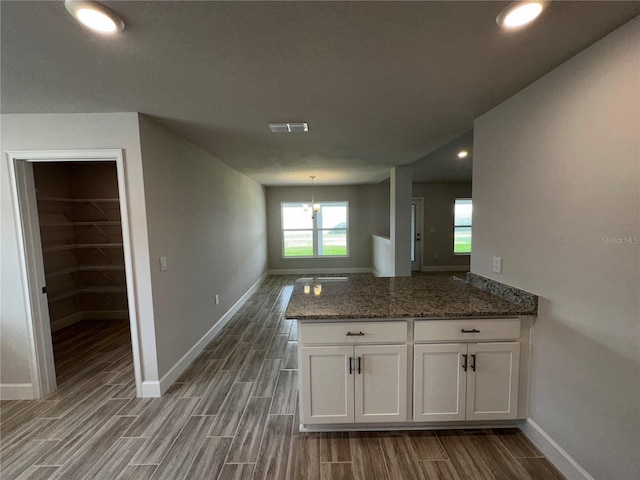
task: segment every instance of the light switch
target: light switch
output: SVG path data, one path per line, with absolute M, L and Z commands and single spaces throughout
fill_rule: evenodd
M 168 267 L 167 264 L 167 258 L 166 256 L 162 256 L 161 258 L 160 256 L 160 270 L 162 271 L 166 271 Z
M 500 257 L 493 257 L 493 272 L 498 273 L 502 273 L 502 258 Z

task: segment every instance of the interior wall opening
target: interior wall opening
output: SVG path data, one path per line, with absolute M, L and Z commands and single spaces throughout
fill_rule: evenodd
M 100 378 L 115 389 L 123 391 L 128 390 L 135 396 L 136 389 L 132 353 L 121 220 L 116 162 L 55 161 L 33 163 L 33 168 L 51 334 L 54 357 L 56 380 L 59 389 L 65 389 L 79 382 Z

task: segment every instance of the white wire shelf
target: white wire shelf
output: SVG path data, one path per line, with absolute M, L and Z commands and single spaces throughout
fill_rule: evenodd
M 53 197 L 42 196 L 38 197 L 39 202 L 40 201 L 58 202 L 81 203 L 94 203 L 92 202 L 100 203 L 105 202 L 103 203 L 114 202 L 119 202 L 119 198 L 73 198 Z
M 106 265 L 94 264 L 92 265 L 83 265 L 66 268 L 54 271 L 46 274 L 46 278 L 51 278 L 64 275 L 71 274 L 79 272 L 87 272 L 96 271 L 100 272 L 107 271 L 124 271 L 125 267 L 121 264 L 115 265 Z
M 71 226 L 94 226 L 119 225 L 122 223 L 119 221 L 66 221 L 62 222 L 48 222 L 39 224 L 42 227 L 48 227 Z
M 126 293 L 126 286 L 93 286 L 91 287 L 81 288 L 77 288 L 66 290 L 49 295 L 48 298 L 49 302 L 55 302 L 63 299 L 68 298 L 85 293 L 94 294 Z
M 66 250 L 81 249 L 96 248 L 94 249 L 115 248 L 122 248 L 124 243 L 85 243 L 83 244 L 71 244 L 49 245 L 42 248 L 43 252 L 63 251 Z

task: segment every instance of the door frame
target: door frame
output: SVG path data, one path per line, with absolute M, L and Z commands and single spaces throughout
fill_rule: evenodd
M 420 265 L 414 266 L 415 262 L 411 262 L 411 271 L 422 271 L 423 256 L 424 248 L 423 250 L 424 236 L 424 199 L 421 197 L 413 197 L 411 200 L 411 204 L 416 204 L 416 223 L 420 227 L 416 229 L 416 234 L 420 234 L 420 241 L 416 242 L 416 256 L 415 254 L 416 262 Z M 412 239 L 412 243 L 416 240 Z
M 32 164 L 42 162 L 115 162 L 116 166 L 121 217 L 127 297 L 130 325 L 134 372 L 137 396 L 142 396 L 141 348 L 137 317 L 137 299 L 134 280 L 132 252 L 133 241 L 129 227 L 128 194 L 123 149 L 92 149 L 90 150 L 56 150 L 10 151 L 6 153 L 9 165 L 11 192 L 17 235 L 21 281 L 23 286 L 26 315 L 30 366 L 34 399 L 42 398 L 55 391 L 57 386 L 47 296 L 41 289 L 45 283 L 43 258 Z

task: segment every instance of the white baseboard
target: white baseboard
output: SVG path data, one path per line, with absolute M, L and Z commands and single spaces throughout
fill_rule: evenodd
M 595 480 L 592 476 L 556 442 L 534 421 L 528 417 L 526 421 L 522 423 L 521 428 L 523 432 L 532 442 L 547 458 L 568 480 Z
M 452 271 L 461 271 L 463 272 L 471 270 L 469 266 L 461 265 L 463 266 L 458 265 L 454 266 L 422 266 L 421 269 L 422 272 L 431 272 Z
M 83 312 L 80 311 L 63 318 L 57 320 L 51 323 L 51 331 L 55 332 L 72 325 L 81 322 L 83 319 Z
M 163 392 L 160 385 L 160 381 L 143 381 L 141 384 L 141 397 L 161 397 Z
M 268 271 L 268 274 L 273 275 L 286 275 L 293 274 L 291 275 L 302 274 L 335 274 L 346 273 L 344 274 L 353 273 L 372 273 L 373 269 L 370 267 L 353 267 L 349 268 L 317 268 L 295 269 L 272 269 Z
M 171 368 L 159 381 L 150 381 L 142 382 L 142 396 L 159 397 L 171 386 L 212 340 L 231 319 L 234 315 L 257 289 L 259 284 L 268 275 L 265 272 L 245 293 L 211 328 L 186 354 L 177 362 Z
M 0 400 L 30 400 L 34 399 L 33 385 L 30 383 L 25 383 L 23 384 L 0 384 Z
M 63 318 L 56 320 L 51 323 L 51 331 L 55 332 L 84 320 L 112 320 L 129 319 L 128 310 L 117 310 L 115 311 L 80 311 Z
M 83 320 L 128 320 L 129 318 L 128 310 L 115 310 L 111 311 L 83 311 Z

